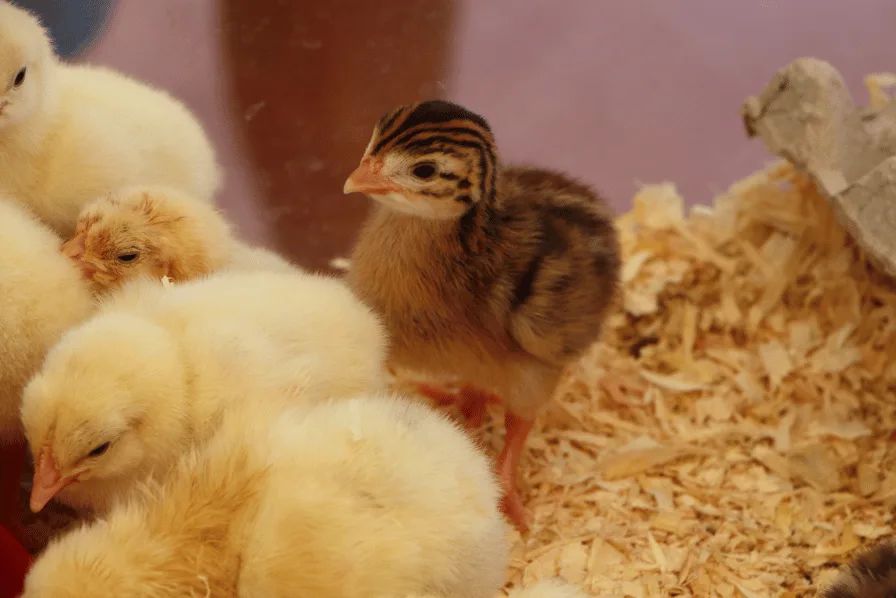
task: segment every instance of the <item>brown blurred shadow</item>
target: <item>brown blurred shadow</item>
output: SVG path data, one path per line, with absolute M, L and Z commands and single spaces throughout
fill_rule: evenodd
M 308 268 L 324 269 L 331 258 L 347 255 L 369 203 L 362 196 L 343 196 L 342 189 L 345 179 L 359 161 L 377 119 L 392 106 L 424 98 L 439 97 L 448 66 L 452 20 L 450 0 L 380 0 L 373 2 L 342 0 L 222 0 L 225 51 L 237 105 L 235 111 L 263 195 L 262 200 L 280 249 Z

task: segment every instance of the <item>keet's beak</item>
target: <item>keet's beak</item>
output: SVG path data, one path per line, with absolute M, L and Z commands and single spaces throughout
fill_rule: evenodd
M 77 476 L 62 478 L 57 465 L 48 447 L 43 447 L 40 452 L 39 458 L 36 462 L 30 499 L 30 508 L 32 512 L 36 513 L 42 510 L 49 501 L 64 488 L 77 480 Z
M 344 184 L 344 194 L 358 192 L 370 195 L 385 194 L 394 191 L 395 187 L 389 179 L 381 174 L 382 167 L 382 163 L 369 157 L 365 157 L 357 168 L 353 171 Z

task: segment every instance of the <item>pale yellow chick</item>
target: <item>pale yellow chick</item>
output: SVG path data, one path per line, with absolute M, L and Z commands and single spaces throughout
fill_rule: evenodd
M 85 320 L 94 309 L 93 297 L 87 284 L 81 279 L 77 270 L 58 252 L 62 240 L 24 208 L 9 198 L 0 197 L 0 322 L 0 346 L 2 353 L 0 360 L 0 442 L 21 438 L 22 432 L 19 417 L 20 397 L 23 386 L 37 369 L 48 349 L 71 327 Z
M 133 186 L 107 195 L 85 205 L 79 216 L 73 237 L 63 244 L 63 251 L 99 289 L 104 290 L 117 287 L 129 280 L 141 277 L 161 278 L 166 276 L 173 282 L 188 281 L 227 268 L 238 270 L 267 270 L 288 272 L 297 270 L 284 259 L 264 249 L 252 247 L 234 237 L 230 224 L 214 205 L 198 201 L 177 189 L 161 186 Z
M 63 237 L 71 236 L 79 210 L 86 203 L 106 193 L 133 184 L 165 184 L 184 190 L 199 201 L 211 202 L 221 179 L 213 148 L 200 123 L 183 104 L 166 93 L 106 68 L 65 64 L 55 56 L 46 31 L 31 13 L 0 0 L 0 188 L 28 206 Z
M 0 312 L 0 522 L 16 532 L 21 477 L 27 454 L 19 416 L 22 388 L 39 367 L 47 351 L 67 329 L 88 318 L 94 308 L 91 291 L 78 272 L 58 251 L 62 240 L 21 205 L 9 198 L 0 197 Z
M 105 511 L 114 499 L 133 490 L 135 483 L 153 471 L 165 471 L 193 442 L 201 442 L 215 429 L 218 417 L 247 396 L 278 392 L 293 402 L 346 396 L 385 388 L 386 335 L 379 320 L 337 279 L 314 275 L 222 272 L 208 278 L 166 287 L 158 280 L 140 279 L 126 285 L 103 301 L 99 314 L 66 334 L 47 356 L 42 368 L 23 392 L 22 418 L 36 465 L 30 507 L 37 512 L 55 495 L 73 507 Z
M 211 442 L 183 457 L 174 473 L 142 499 L 115 506 L 106 519 L 56 539 L 37 560 L 27 577 L 23 598 L 74 598 L 78 597 L 159 598 L 193 596 L 256 598 L 370 598 L 422 594 L 442 598 L 494 598 L 504 582 L 508 557 L 504 525 L 498 507 L 500 492 L 488 461 L 457 426 L 425 405 L 388 395 L 369 395 L 293 409 L 269 423 L 271 418 L 252 409 L 232 411 Z M 257 405 L 271 403 L 259 395 Z

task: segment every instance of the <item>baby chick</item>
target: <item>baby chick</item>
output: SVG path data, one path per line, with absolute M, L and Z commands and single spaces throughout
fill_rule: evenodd
M 505 580 L 508 557 L 504 526 L 498 507 L 500 492 L 487 461 L 463 432 L 442 415 L 424 405 L 393 396 L 375 394 L 292 409 L 273 419 L 258 409 L 272 401 L 258 395 L 253 407 L 230 412 L 210 442 L 185 454 L 172 474 L 160 484 L 152 483 L 142 497 L 114 507 L 106 519 L 55 539 L 34 564 L 26 579 L 23 598 L 67 598 L 114 595 L 120 598 L 160 598 L 190 596 L 261 598 L 304 596 L 335 598 L 399 597 L 422 593 L 439 598 L 494 598 Z
M 896 595 L 896 540 L 887 540 L 862 553 L 847 565 L 831 585 L 818 594 L 820 598 L 887 598 Z
M 93 298 L 90 289 L 73 266 L 58 252 L 61 241 L 51 230 L 26 209 L 11 199 L 0 197 L 0 326 L 0 455 L 0 522 L 11 524 L 18 507 L 19 487 L 26 456 L 23 433 L 19 417 L 22 388 L 39 367 L 46 353 L 67 329 L 86 319 L 94 309 Z
M 99 314 L 66 334 L 49 352 L 42 368 L 26 386 L 22 402 L 22 419 L 35 464 L 31 509 L 38 512 L 54 495 L 75 508 L 105 511 L 114 499 L 131 491 L 136 482 L 154 471 L 165 471 L 193 442 L 202 442 L 215 428 L 220 414 L 245 398 L 264 391 L 279 392 L 291 401 L 341 397 L 385 388 L 385 331 L 375 315 L 339 280 L 315 275 L 228 272 L 166 288 L 159 281 L 142 279 L 129 283 L 103 301 Z
M 160 186 L 128 187 L 91 202 L 82 209 L 77 221 L 74 236 L 63 244 L 62 251 L 77 264 L 87 278 L 101 289 L 115 288 L 128 280 L 140 277 L 161 278 L 165 276 L 176 282 L 187 281 L 223 269 L 294 271 L 295 267 L 267 250 L 252 247 L 236 239 L 229 223 L 213 205 L 198 201 L 177 189 Z
M 63 237 L 71 236 L 80 207 L 104 193 L 136 183 L 163 184 L 182 189 L 200 201 L 211 202 L 221 178 L 214 151 L 201 125 L 183 104 L 166 93 L 105 68 L 65 64 L 55 56 L 47 33 L 33 14 L 0 0 L 0 187 L 28 206 Z
M 364 193 L 378 202 L 364 227 L 353 254 L 349 278 L 356 293 L 382 316 L 392 336 L 391 365 L 465 379 L 459 398 L 466 414 L 478 417 L 487 402 L 501 399 L 507 409 L 505 446 L 497 462 L 505 494 L 504 509 L 520 529 L 526 530 L 525 512 L 515 484 L 521 451 L 539 408 L 550 399 L 565 365 L 579 358 L 597 338 L 618 288 L 620 261 L 617 237 L 608 207 L 592 189 L 557 172 L 499 165 L 493 134 L 484 118 L 446 101 L 426 101 L 397 108 L 378 121 L 359 167 L 348 177 L 343 191 Z M 427 386 L 420 390 L 438 400 L 444 395 Z

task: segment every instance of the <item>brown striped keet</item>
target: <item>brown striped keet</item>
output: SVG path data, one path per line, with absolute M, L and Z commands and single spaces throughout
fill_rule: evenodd
M 390 365 L 463 381 L 456 395 L 422 384 L 421 392 L 440 401 L 456 401 L 472 425 L 479 423 L 486 403 L 499 401 L 506 407 L 506 442 L 497 464 L 505 495 L 504 510 L 519 528 L 526 529 L 526 515 L 517 486 L 517 469 L 525 441 L 539 408 L 550 400 L 565 366 L 579 358 L 598 339 L 604 319 L 618 292 L 620 263 L 618 240 L 609 208 L 592 188 L 562 173 L 539 168 L 501 165 L 492 129 L 484 118 L 454 103 L 434 99 L 398 107 L 379 119 L 357 169 L 348 177 L 343 191 L 364 193 L 378 202 L 359 236 L 348 277 L 356 293 L 385 319 L 391 336 Z

